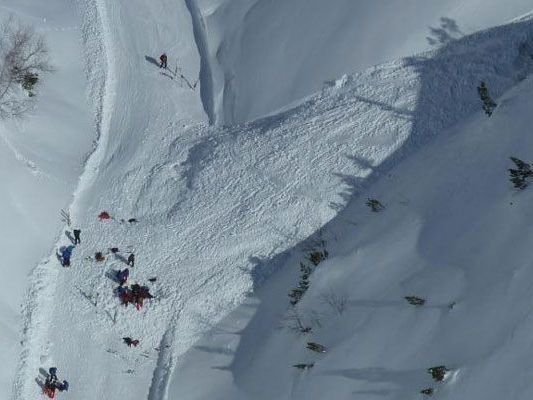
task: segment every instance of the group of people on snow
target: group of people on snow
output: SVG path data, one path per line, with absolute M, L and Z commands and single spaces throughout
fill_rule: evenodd
M 50 398 L 55 398 L 56 390 L 61 392 L 68 391 L 69 384 L 66 380 L 60 381 L 57 376 L 57 367 L 51 367 L 47 376 L 45 382 L 43 386 L 43 392 Z
M 118 295 L 122 303 L 127 306 L 130 303 L 134 304 L 138 310 L 143 306 L 144 300 L 153 298 L 148 287 L 134 283 L 129 286 L 127 284 L 130 273 L 129 268 L 135 267 L 135 256 L 132 251 L 126 259 L 117 256 L 127 263 L 128 267 L 122 270 L 116 271 L 116 281 L 120 284 L 117 289 Z M 56 392 L 68 391 L 69 384 L 66 380 L 60 381 L 57 377 L 57 367 L 51 367 L 44 383 L 42 386 L 44 394 L 51 398 L 55 398 Z M 72 242 L 72 245 L 61 247 L 58 254 L 63 267 L 70 267 L 72 254 L 77 245 L 81 245 L 81 229 L 73 229 L 73 237 L 69 236 Z M 135 347 L 141 342 L 137 339 L 133 339 L 129 337 L 123 337 L 124 343 L 130 347 Z M 104 211 L 97 216 L 100 221 L 114 219 L 108 212 Z M 99 261 L 104 261 L 105 257 L 100 251 L 95 254 L 94 260 Z M 161 67 L 166 69 L 166 55 L 161 55 Z M 126 221 L 129 223 L 136 223 L 139 221 L 135 218 L 131 218 Z M 118 247 L 114 247 L 109 250 L 114 254 L 119 252 Z M 120 222 L 123 223 L 127 220 L 121 219 Z M 151 282 L 156 280 L 152 277 Z
M 148 286 L 142 286 L 136 283 L 128 287 L 122 283 L 121 283 L 117 290 L 120 299 L 123 305 L 127 306 L 129 303 L 135 304 L 136 309 L 139 310 L 143 307 L 144 300 L 153 298 L 153 296 L 150 292 Z

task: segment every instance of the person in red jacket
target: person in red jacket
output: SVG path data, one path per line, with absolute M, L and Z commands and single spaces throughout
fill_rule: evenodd
M 160 68 L 167 68 L 167 56 L 164 52 L 160 57 Z

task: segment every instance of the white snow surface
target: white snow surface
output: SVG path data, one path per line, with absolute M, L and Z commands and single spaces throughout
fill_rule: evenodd
M 528 392 L 527 359 L 528 306 L 510 308 L 528 296 L 527 249 L 528 192 L 515 194 L 507 181 L 508 155 L 527 158 L 531 82 L 533 25 L 528 17 L 478 33 L 444 40 L 437 50 L 388 62 L 355 74 L 346 72 L 413 51 L 398 31 L 396 50 L 405 44 L 404 53 L 378 52 L 357 65 L 342 57 L 347 41 L 334 50 L 331 45 L 351 24 L 336 24 L 351 14 L 341 1 L 328 19 L 323 5 L 275 10 L 266 2 L 235 2 L 236 6 L 211 2 L 78 0 L 77 7 L 98 145 L 87 161 L 70 206 L 74 226 L 63 228 L 53 253 L 37 266 L 30 277 L 23 315 L 23 347 L 13 389 L 14 399 L 39 398 L 39 370 L 55 365 L 72 388 L 59 396 L 80 399 L 325 399 L 417 397 L 419 390 L 431 383 L 424 369 L 439 364 L 449 365 L 456 373 L 437 389 L 442 398 L 524 398 Z M 287 76 L 275 82 L 271 77 L 276 68 L 257 57 L 241 71 L 233 70 L 238 91 L 224 89 L 226 61 L 217 58 L 216 44 L 250 40 L 257 54 L 271 54 L 279 39 L 295 36 L 281 28 L 262 33 L 258 19 L 275 20 L 276 12 L 306 21 L 309 29 L 317 19 L 339 30 L 318 49 L 325 66 L 299 74 L 312 40 L 305 34 L 288 47 L 302 46 L 302 56 L 274 59 L 287 67 Z M 325 344 L 329 352 L 319 357 L 304 348 L 306 338 L 278 329 L 288 309 L 288 292 L 298 281 L 298 265 L 318 238 L 324 239 L 331 257 L 314 272 L 310 289 L 297 308 L 314 327 L 311 339 Z M 140 310 L 119 305 L 112 272 L 125 267 L 124 259 L 132 250 L 137 256 L 129 281 L 149 285 L 155 297 Z M 518 0 L 513 6 L 481 14 L 475 28 L 500 22 L 530 10 Z M 83 243 L 75 248 L 71 268 L 62 268 L 55 252 L 71 242 L 63 231 L 81 227 Z M 491 120 L 482 114 L 475 86 L 484 79 L 500 105 Z M 155 59 L 162 50 L 170 54 L 170 68 L 178 64 L 191 85 L 158 69 Z M 329 290 L 346 299 L 346 309 L 337 317 L 322 299 Z M 409 293 L 429 298 L 429 305 L 415 310 L 402 300 Z M 387 207 L 382 213 L 372 214 L 364 205 L 365 197 L 379 198 Z M 348 9 L 363 22 L 382 9 Z M 124 335 L 140 339 L 141 346 L 129 349 L 121 342 Z M 219 33 L 222 9 L 235 27 Z M 291 366 L 300 362 L 316 362 L 312 370 L 302 373 Z M 240 125 L 208 125 L 244 121 L 270 112 L 270 116 Z M 88 258 L 101 250 L 109 257 L 101 264 Z M 251 73 L 266 77 L 259 85 L 246 82 Z M 480 2 L 450 2 L 456 11 Z M 302 76 L 295 89 L 287 89 L 287 79 Z M 315 93 L 328 73 L 338 77 Z M 105 210 L 115 219 L 100 222 L 96 215 Z M 225 95 L 244 103 L 226 107 Z M 442 15 L 438 6 L 420 17 Z M 240 59 L 228 49 L 227 62 Z M 122 250 L 117 256 L 107 253 L 114 246 Z M 134 217 L 140 222 L 131 224 L 120 220 Z M 299 24 L 281 20 L 285 27 Z M 230 30 L 244 28 L 236 37 Z M 268 35 L 270 47 L 261 45 Z
M 67 207 L 82 171 L 85 157 L 92 147 L 95 137 L 92 125 L 92 114 L 88 107 L 85 94 L 86 85 L 80 37 L 80 23 L 73 2 L 65 0 L 42 1 L 36 0 L 0 0 L 0 18 L 14 16 L 44 35 L 49 47 L 51 62 L 56 69 L 55 73 L 45 77 L 45 82 L 40 91 L 40 100 L 35 111 L 23 121 L 3 121 L 0 125 L 0 271 L 5 280 L 0 296 L 0 385 L 5 388 L 11 387 L 20 351 L 20 311 L 24 293 L 28 285 L 28 275 L 39 261 L 50 253 L 50 248 L 57 239 L 58 230 L 63 224 L 60 219 L 60 210 Z

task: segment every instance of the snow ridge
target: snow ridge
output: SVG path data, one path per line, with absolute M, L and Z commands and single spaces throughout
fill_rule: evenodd
M 199 76 L 200 80 L 200 89 L 202 102 L 210 124 L 215 124 L 218 120 L 214 110 L 213 87 L 212 69 L 209 61 L 210 57 L 208 49 L 208 43 L 205 23 L 200 10 L 195 0 L 185 0 L 186 6 L 190 13 L 193 26 L 194 37 L 196 42 L 200 59 L 200 72 Z

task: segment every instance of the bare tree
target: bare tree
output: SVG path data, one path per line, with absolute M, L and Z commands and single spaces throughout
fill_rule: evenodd
M 346 295 L 335 292 L 331 287 L 327 292 L 322 293 L 320 296 L 321 301 L 325 304 L 338 315 L 342 315 L 346 309 L 347 305 L 348 299 Z
M 43 36 L 35 32 L 32 27 L 23 24 L 15 18 L 11 17 L 0 23 L 0 119 L 19 118 L 32 109 L 36 101 L 34 90 L 40 80 L 40 76 L 53 70 L 49 62 L 48 51 Z
M 280 328 L 286 329 L 291 332 L 307 334 L 312 332 L 312 328 L 311 323 L 307 322 L 308 318 L 302 316 L 296 307 L 290 307 L 290 308 L 286 315 L 282 319 Z M 315 324 L 319 323 L 318 317 L 312 321 Z

